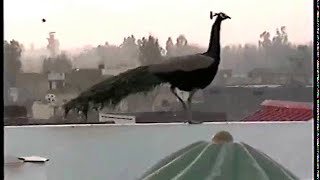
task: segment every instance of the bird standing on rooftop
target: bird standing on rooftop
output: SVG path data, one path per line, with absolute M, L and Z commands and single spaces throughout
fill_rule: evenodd
M 178 99 L 181 102 L 184 109 L 188 114 L 187 120 L 191 124 L 198 123 L 192 120 L 191 105 L 193 96 L 197 90 L 206 88 L 212 81 L 217 73 L 220 62 L 220 33 L 221 21 L 231 18 L 224 13 L 214 13 L 210 12 L 210 18 L 217 16 L 215 21 L 212 27 L 208 50 L 202 54 L 198 54 L 174 57 L 171 57 L 162 63 L 142 66 L 129 70 L 111 78 L 109 78 L 95 85 L 79 95 L 78 97 L 70 101 L 64 105 L 66 116 L 71 109 L 75 109 L 83 112 L 87 117 L 88 108 L 98 109 L 98 108 L 102 109 L 105 105 L 115 106 L 123 99 L 129 95 L 141 92 L 147 92 L 159 85 L 165 83 L 169 83 L 171 91 Z M 176 88 L 190 93 L 186 104 L 176 92 Z

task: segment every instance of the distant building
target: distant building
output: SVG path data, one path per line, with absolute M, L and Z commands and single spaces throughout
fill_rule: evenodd
M 254 81 L 260 84 L 286 84 L 288 81 L 288 74 L 284 72 L 274 72 L 273 70 L 266 68 L 256 68 L 254 69 L 248 73 L 248 77 L 252 79 Z
M 8 97 L 9 102 L 16 103 L 18 100 L 18 95 L 19 95 L 18 91 L 19 89 L 14 87 L 10 87 L 12 88 L 9 88 L 9 99 Z
M 242 86 L 222 87 L 208 88 L 204 90 L 204 96 L 205 102 L 202 104 L 194 104 L 192 109 L 202 111 L 226 112 L 228 116 L 228 121 L 240 121 L 244 118 L 254 113 L 260 106 L 261 102 L 267 99 L 273 99 L 289 101 L 304 102 L 313 102 L 313 87 L 293 87 L 274 85 L 256 85 L 254 86 Z
M 11 104 L 21 105 L 26 107 L 29 115 L 31 116 L 32 112 L 32 106 L 33 102 L 39 100 L 43 100 L 49 88 L 48 87 L 48 80 L 46 75 L 45 74 L 35 73 L 19 73 L 18 75 L 17 73 L 16 86 L 16 90 L 11 91 L 9 94 L 9 99 L 13 97 L 17 97 L 17 100 L 14 102 L 8 102 Z
M 66 88 L 67 87 L 71 87 L 77 91 L 79 93 L 83 91 L 100 82 L 106 78 L 104 76 L 103 78 L 102 71 L 99 69 L 73 69 L 71 72 L 71 73 L 66 74 L 65 79 Z
M 66 78 L 65 77 L 65 73 L 57 73 L 52 72 L 48 73 L 48 82 L 49 90 L 60 89 L 64 88 L 65 86 L 65 82 Z
M 55 107 L 47 103 L 43 103 L 38 101 L 35 101 L 32 107 L 32 110 L 33 114 L 32 118 L 35 119 L 47 120 L 54 116 L 55 112 Z
M 255 112 L 251 115 L 243 119 L 243 121 L 308 121 L 312 119 L 313 117 L 313 111 L 312 104 L 310 103 L 296 102 L 290 101 L 270 100 L 266 100 L 261 103 L 261 108 Z
M 308 74 L 303 72 L 293 72 L 295 73 L 287 72 L 283 71 L 283 72 L 274 71 L 274 70 L 266 68 L 256 68 L 254 69 L 248 73 L 248 77 L 253 81 L 256 83 L 261 84 L 299 84 L 303 85 L 309 84 Z
M 219 70 L 214 80 L 215 82 L 215 84 L 221 85 L 225 85 L 229 82 L 232 77 L 232 69 L 223 69 Z
M 26 124 L 28 123 L 27 110 L 24 106 L 11 105 L 9 106 L 4 106 L 4 111 L 3 109 L 4 114 L 3 118 L 3 122 L 5 126 L 8 125 L 13 125 Z
M 55 106 L 60 107 L 58 106 L 62 106 L 65 103 L 78 96 L 79 92 L 74 88 L 70 87 L 65 87 L 67 88 L 52 89 L 47 91 L 47 94 L 54 94 L 56 98 L 55 102 Z
M 50 32 L 49 34 L 49 38 L 47 38 L 48 42 L 47 49 L 49 50 L 51 58 L 52 57 L 54 57 L 59 54 L 59 42 L 56 38 L 55 40 L 55 32 Z

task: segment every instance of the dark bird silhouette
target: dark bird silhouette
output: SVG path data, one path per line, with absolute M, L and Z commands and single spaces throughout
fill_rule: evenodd
M 42 21 L 43 23 L 46 22 L 46 19 L 43 18 Z
M 129 95 L 141 92 L 147 92 L 151 90 L 155 87 L 166 82 L 170 84 L 172 93 L 178 98 L 186 112 L 188 112 L 188 123 L 198 123 L 192 120 L 191 107 L 192 98 L 196 91 L 200 89 L 203 89 L 211 83 L 217 73 L 220 60 L 220 32 L 221 22 L 226 19 L 230 19 L 230 17 L 223 13 L 217 13 L 213 14 L 210 11 L 210 18 L 217 16 L 212 28 L 208 50 L 204 53 L 177 57 L 171 57 L 162 63 L 142 66 L 129 70 L 111 78 L 105 80 L 95 85 L 79 95 L 78 97 L 70 101 L 64 105 L 66 115 L 68 114 L 69 110 L 74 109 L 81 111 L 87 116 L 88 109 L 92 108 L 97 110 L 98 108 L 102 109 L 104 105 L 115 106 L 123 99 Z M 176 92 L 176 88 L 190 93 L 186 104 Z

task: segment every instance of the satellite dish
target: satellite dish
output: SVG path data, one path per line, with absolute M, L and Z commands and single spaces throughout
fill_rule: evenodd
M 45 97 L 46 101 L 51 104 L 52 104 L 56 103 L 57 99 L 56 95 L 52 94 L 47 94 Z

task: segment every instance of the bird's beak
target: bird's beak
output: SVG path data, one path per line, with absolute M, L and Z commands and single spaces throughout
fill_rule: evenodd
M 231 19 L 231 17 L 227 16 L 226 17 L 227 19 Z

